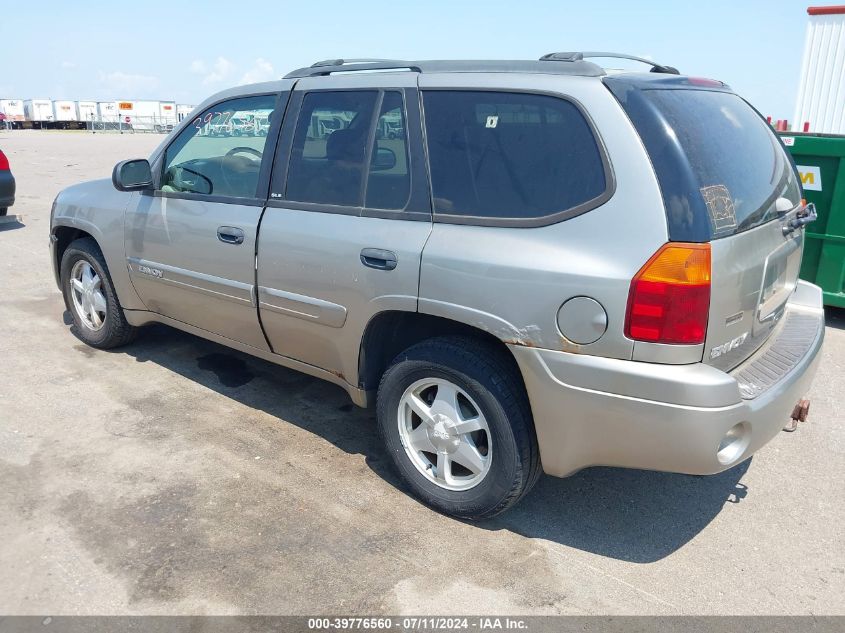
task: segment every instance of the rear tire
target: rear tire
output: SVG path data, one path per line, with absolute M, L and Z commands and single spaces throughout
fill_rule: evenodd
M 109 349 L 128 344 L 137 336 L 138 330 L 127 322 L 119 302 L 103 255 L 97 243 L 91 238 L 81 238 L 72 242 L 64 252 L 61 263 L 60 276 L 63 294 L 72 316 L 77 335 L 88 345 L 101 349 Z
M 539 451 L 528 401 L 519 372 L 506 356 L 507 352 L 485 342 L 468 337 L 450 336 L 431 339 L 415 345 L 397 356 L 382 378 L 377 397 L 377 415 L 380 435 L 399 474 L 415 496 L 434 509 L 459 518 L 475 520 L 486 519 L 507 510 L 529 492 L 541 474 Z M 453 407 L 443 406 L 444 401 L 458 403 Z
M 7 214 L 8 208 L 0 208 L 0 216 L 6 216 Z

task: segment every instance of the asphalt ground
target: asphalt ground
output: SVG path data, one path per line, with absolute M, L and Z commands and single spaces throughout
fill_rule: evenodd
M 812 388 L 810 418 L 795 434 L 781 433 L 754 458 L 718 476 L 700 477 L 604 468 L 588 469 L 568 479 L 543 477 L 531 495 L 509 513 L 482 524 L 463 523 L 430 511 L 405 493 L 382 452 L 371 411 L 353 408 L 342 389 L 163 326 L 150 327 L 136 343 L 111 353 L 93 350 L 74 337 L 50 268 L 48 246 L 50 205 L 60 188 L 82 180 L 108 176 L 118 159 L 148 156 L 162 136 L 17 131 L 0 133 L 0 147 L 9 157 L 19 187 L 13 212 L 23 220 L 0 225 L 0 534 L 0 614 L 490 614 L 845 614 L 845 482 L 844 453 L 845 313 L 830 310 L 822 363 Z

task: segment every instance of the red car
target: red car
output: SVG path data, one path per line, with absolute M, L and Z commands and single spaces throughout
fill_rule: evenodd
M 14 177 L 11 172 L 9 162 L 7 156 L 0 149 L 0 216 L 6 216 L 8 208 L 14 204 L 16 186 Z

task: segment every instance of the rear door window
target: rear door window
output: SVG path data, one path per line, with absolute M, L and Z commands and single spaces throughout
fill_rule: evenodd
M 458 221 L 471 219 L 485 223 L 534 224 L 549 223 L 590 209 L 605 201 L 610 195 L 608 168 L 598 141 L 585 117 L 576 105 L 565 99 L 539 94 L 481 91 L 461 91 L 431 90 L 424 92 L 425 121 L 435 213 Z
M 366 206 L 375 209 L 397 210 L 405 208 L 409 198 L 411 181 L 407 143 L 407 131 L 402 94 L 397 91 L 389 91 L 384 93 L 377 121 L 366 192 Z
M 800 190 L 793 165 L 771 128 L 753 108 L 737 95 L 728 91 L 691 89 L 652 89 L 626 90 L 618 80 L 607 80 L 635 125 L 648 151 L 660 183 L 668 219 L 670 238 L 676 241 L 705 241 L 745 231 L 777 217 L 775 202 L 779 196 L 786 198 L 795 206 L 800 202 Z
M 287 182 L 286 198 L 295 201 L 360 207 L 363 194 L 363 181 L 366 174 L 365 163 L 374 110 L 379 93 L 375 91 L 326 91 L 306 93 L 300 112 L 294 137 Z

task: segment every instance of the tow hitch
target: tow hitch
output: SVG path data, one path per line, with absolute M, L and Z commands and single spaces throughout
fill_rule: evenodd
M 791 415 L 791 422 L 783 428 L 783 431 L 792 432 L 796 430 L 799 422 L 805 422 L 808 416 L 810 404 L 810 399 L 801 399 L 795 406 Z

